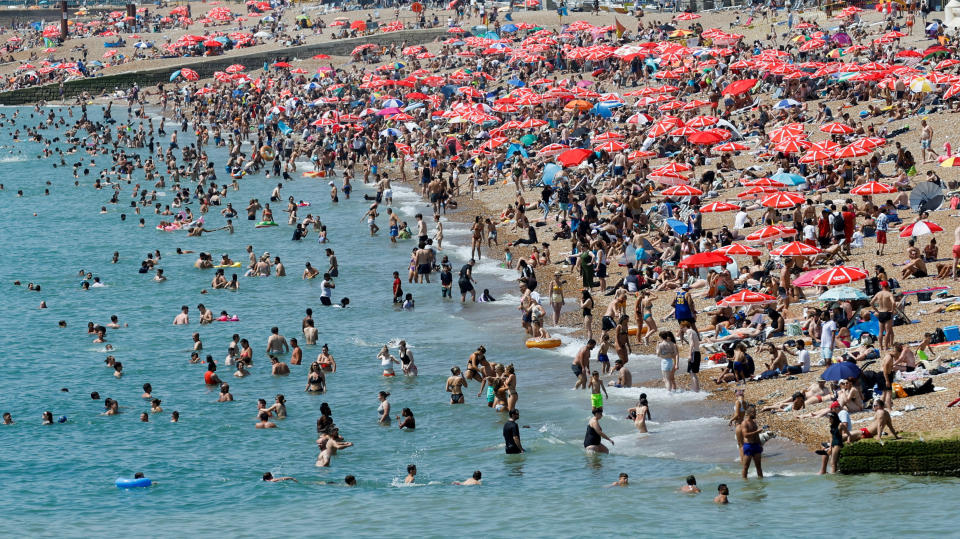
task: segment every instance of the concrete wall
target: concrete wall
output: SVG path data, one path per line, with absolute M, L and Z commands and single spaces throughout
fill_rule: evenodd
M 349 39 L 337 40 L 277 50 L 236 55 L 232 54 L 209 58 L 183 58 L 183 62 L 175 67 L 167 67 L 129 72 L 76 80 L 65 83 L 62 96 L 58 83 L 15 90 L 0 92 L 0 105 L 20 105 L 31 104 L 41 100 L 67 99 L 86 92 L 96 96 L 105 91 L 129 88 L 136 82 L 141 88 L 169 81 L 170 74 L 177 69 L 187 67 L 195 70 L 203 78 L 211 77 L 215 71 L 221 71 L 231 64 L 243 64 L 248 70 L 261 69 L 265 62 L 270 63 L 280 56 L 288 56 L 292 58 L 309 58 L 316 54 L 347 55 L 357 46 L 366 43 L 385 45 L 406 41 L 408 45 L 424 44 L 447 35 L 445 28 L 407 30 Z
M 39 9 L 26 9 L 22 8 L 10 9 L 0 6 L 0 25 L 8 26 L 15 22 L 22 24 L 37 21 L 46 21 L 47 24 L 59 24 L 61 13 L 60 8 L 46 7 Z M 125 2 L 119 1 L 117 5 L 113 7 L 94 7 L 88 8 L 89 16 L 99 16 L 99 12 L 108 12 L 121 9 Z M 68 12 L 72 18 L 78 7 L 69 3 Z M 156 6 L 150 5 L 151 13 Z

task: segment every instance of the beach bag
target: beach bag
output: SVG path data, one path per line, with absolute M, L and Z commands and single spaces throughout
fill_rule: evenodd
M 931 344 L 937 344 L 941 343 L 946 342 L 946 338 L 943 329 L 939 327 L 935 329 L 931 338 Z
M 909 176 L 913 176 L 917 174 L 917 170 L 914 164 L 907 170 L 906 174 Z
M 904 398 L 908 397 L 908 395 L 900 383 L 894 382 L 892 385 L 892 392 L 899 398 Z
M 786 336 L 792 336 L 794 337 L 802 335 L 801 327 L 799 323 L 788 323 L 785 328 L 786 332 Z

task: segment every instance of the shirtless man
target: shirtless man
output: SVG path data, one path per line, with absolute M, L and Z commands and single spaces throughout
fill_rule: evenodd
M 892 424 L 891 416 L 885 408 L 884 402 L 880 400 L 875 400 L 873 408 L 875 412 L 873 421 L 865 428 L 855 429 L 849 433 L 849 441 L 854 442 L 861 439 L 878 438 L 882 437 L 885 429 L 889 429 L 895 439 L 899 439 L 899 435 Z
M 270 355 L 271 367 L 271 374 L 277 376 L 289 375 L 290 371 L 289 367 L 285 362 L 281 362 L 276 356 Z
M 388 207 L 387 211 L 388 217 L 388 227 L 390 239 L 391 243 L 397 243 L 397 238 L 399 234 L 399 224 L 398 219 L 395 213 L 393 213 L 392 209 Z
M 172 325 L 189 325 L 189 318 L 188 314 L 189 310 L 188 306 L 185 305 L 181 307 L 181 312 L 175 318 Z
M 464 486 L 480 485 L 482 484 L 481 480 L 482 476 L 481 471 L 478 470 L 473 472 L 472 477 L 468 479 L 461 482 L 453 482 L 453 485 Z
M 761 457 L 763 448 L 759 435 L 762 431 L 757 425 L 756 418 L 756 409 L 753 405 L 746 409 L 746 415 L 742 422 L 737 427 L 739 436 L 743 441 L 741 461 L 742 463 L 742 477 L 746 480 L 748 473 L 751 461 L 755 464 L 758 479 L 763 477 L 761 462 Z
M 619 359 L 615 361 L 614 371 L 617 373 L 617 379 L 614 381 L 610 381 L 608 385 L 619 388 L 623 388 L 632 387 L 632 374 L 626 366 Z
M 586 388 L 587 384 L 587 377 L 586 375 L 589 371 L 590 356 L 592 351 L 596 345 L 596 340 L 590 339 L 577 353 L 572 363 L 572 368 L 573 372 L 577 377 L 577 381 L 573 389 L 577 389 Z
M 450 404 L 464 404 L 464 397 L 462 392 L 462 388 L 467 387 L 467 382 L 458 366 L 451 368 L 452 375 L 446 379 L 445 391 L 451 393 L 450 400 Z
M 432 270 L 431 262 L 432 261 L 433 252 L 424 245 L 416 251 L 415 258 L 417 267 L 416 270 L 416 282 L 419 283 L 425 282 L 430 284 L 430 274 Z
M 261 411 L 258 415 L 258 421 L 255 426 L 255 428 L 260 429 L 277 428 L 277 425 L 269 420 L 269 415 L 266 411 Z
M 928 154 L 932 154 L 933 157 L 939 156 L 932 148 L 933 128 L 928 125 L 926 120 L 921 120 L 921 135 L 920 139 L 921 147 L 921 158 L 923 163 L 928 163 L 933 161 L 933 158 L 928 159 Z
M 314 321 L 311 319 L 306 321 L 306 327 L 303 328 L 303 332 L 307 345 L 314 345 L 317 343 L 318 335 L 318 331 L 314 325 Z
M 266 348 L 266 355 L 289 353 L 289 346 L 285 338 L 279 334 L 279 329 L 275 326 L 271 328 L 271 334 L 268 340 Z
M 877 317 L 879 322 L 880 330 L 879 342 L 881 350 L 885 350 L 891 347 L 894 339 L 893 320 L 893 315 L 896 308 L 896 301 L 890 289 L 888 281 L 881 281 L 881 290 L 874 295 L 870 302 L 873 307 L 877 309 Z

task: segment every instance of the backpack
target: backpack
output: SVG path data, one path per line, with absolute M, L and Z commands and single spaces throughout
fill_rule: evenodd
M 842 214 L 837 214 L 833 216 L 832 228 L 834 232 L 845 232 L 845 223 Z

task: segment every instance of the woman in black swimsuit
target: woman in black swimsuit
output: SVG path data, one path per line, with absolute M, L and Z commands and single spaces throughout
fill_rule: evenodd
M 593 331 L 592 324 L 593 320 L 592 315 L 592 309 L 594 306 L 594 301 L 589 291 L 585 289 L 582 292 L 581 304 L 584 328 L 587 333 L 587 340 L 593 339 Z
M 588 423 L 584 440 L 584 447 L 586 451 L 600 453 L 609 453 L 609 449 L 604 446 L 601 439 L 605 439 L 614 444 L 613 440 L 603 432 L 599 424 L 599 420 L 603 414 L 603 407 L 591 409 L 593 416 Z
M 399 347 L 398 354 L 402 365 L 402 369 L 405 375 L 410 376 L 418 376 L 418 370 L 414 362 L 413 354 L 407 349 L 406 341 L 399 341 Z

